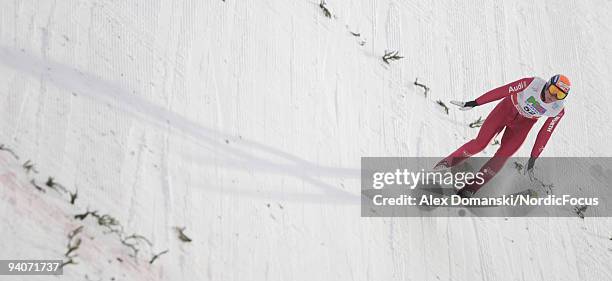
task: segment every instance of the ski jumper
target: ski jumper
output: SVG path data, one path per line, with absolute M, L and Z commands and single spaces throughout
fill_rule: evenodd
M 531 153 L 531 158 L 537 158 L 543 150 L 552 133 L 565 113 L 563 100 L 559 100 L 546 104 L 541 97 L 546 81 L 537 77 L 530 77 L 521 79 L 489 91 L 476 99 L 476 103 L 480 105 L 502 99 L 502 100 L 487 117 L 479 131 L 477 137 L 462 146 L 446 158 L 440 162 L 450 167 L 460 163 L 469 157 L 482 151 L 490 142 L 493 137 L 505 128 L 501 141 L 501 145 L 495 154 L 480 170 L 484 175 L 484 182 L 480 185 L 473 185 L 464 187 L 474 192 L 487 182 L 502 168 L 506 161 L 510 157 L 520 148 L 532 127 L 540 117 L 544 116 L 548 117 L 538 134 Z

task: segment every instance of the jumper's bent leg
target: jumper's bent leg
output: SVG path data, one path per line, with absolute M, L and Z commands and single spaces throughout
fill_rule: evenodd
M 478 133 L 477 137 L 469 141 L 438 163 L 436 167 L 441 166 L 452 167 L 462 162 L 471 156 L 480 152 L 488 145 L 492 138 L 504 128 L 507 120 L 514 115 L 513 111 L 515 111 L 514 106 L 509 98 L 506 98 L 499 103 L 489 115 L 488 115 Z
M 482 172 L 484 181 L 480 184 L 474 184 L 464 187 L 475 193 L 477 191 L 491 179 L 494 177 L 497 172 L 501 170 L 506 162 L 522 145 L 532 127 L 536 122 L 536 120 L 528 119 L 520 116 L 520 120 L 507 127 L 502 138 L 500 147 L 492 158 L 485 163 L 478 172 Z

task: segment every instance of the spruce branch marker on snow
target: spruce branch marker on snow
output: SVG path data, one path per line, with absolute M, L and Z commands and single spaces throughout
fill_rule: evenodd
M 186 228 L 187 227 L 175 227 L 176 232 L 177 230 L 179 240 L 180 240 L 187 243 L 190 242 L 192 242 L 192 239 L 187 236 L 184 232 Z
M 97 213 L 93 213 L 92 216 L 96 217 L 97 221 L 99 225 L 107 228 L 108 229 L 108 233 L 116 233 L 121 236 L 123 232 L 123 227 L 116 218 L 113 217 L 107 214 L 105 214 L 101 216 L 97 215 Z
M 75 214 L 74 218 L 79 220 L 83 220 L 90 215 L 95 218 L 98 225 L 104 227 L 109 231 L 104 234 L 112 233 L 116 233 L 120 238 L 123 233 L 123 227 L 118 220 L 111 216 L 107 214 L 99 215 L 97 211 L 91 211 L 87 210 L 85 213 L 76 215 Z
M 574 212 L 582 219 L 584 219 L 585 215 L 585 211 L 587 210 L 588 206 L 589 205 L 585 205 L 583 206 L 578 206 L 574 207 Z
M 332 18 L 332 15 L 328 8 L 327 9 L 326 2 L 323 0 L 321 0 L 319 6 L 323 12 L 324 16 L 328 18 Z
M 440 100 L 439 99 L 436 103 L 442 107 L 445 111 L 448 116 L 449 113 L 449 109 L 446 105 L 445 103 Z
M 78 214 L 74 216 L 74 219 L 83 220 L 88 216 L 91 214 L 95 214 L 97 211 L 90 212 L 88 209 L 86 212 L 82 214 Z
M 349 31 L 352 36 L 360 38 L 358 42 L 359 45 L 362 46 L 366 44 L 366 40 L 365 39 L 361 39 L 361 34 L 358 32 L 354 32 L 349 30 Z
M 74 260 L 73 258 L 69 258 L 68 260 L 63 262 L 60 266 L 62 268 L 66 266 L 67 265 L 71 264 L 75 264 L 75 265 L 77 264 Z
M 81 239 L 76 237 L 83 229 L 83 226 L 79 226 L 68 234 L 69 241 L 68 244 L 68 249 L 64 256 L 67 257 L 74 257 L 77 255 L 73 255 L 74 251 L 75 251 L 79 248 L 82 241 Z
M 31 178 L 30 182 L 37 190 L 41 192 L 46 193 L 46 190 L 43 189 L 42 186 L 38 185 L 33 178 L 32 180 Z
M 523 170 L 524 166 L 523 164 L 516 161 L 514 163 L 514 167 L 519 173 Z
M 143 240 L 149 248 L 150 253 L 153 246 L 152 242 L 142 235 L 137 234 L 133 234 L 129 236 L 125 236 L 124 228 L 118 220 L 107 214 L 99 215 L 97 211 L 91 211 L 87 210 L 86 213 L 74 215 L 74 220 L 83 220 L 89 216 L 94 217 L 99 225 L 106 228 L 108 232 L 104 234 L 115 233 L 122 244 L 132 249 L 134 258 L 137 259 L 137 254 L 141 249 Z M 77 236 L 83 230 L 83 226 L 79 226 L 68 234 L 69 239 L 66 252 L 64 256 L 69 259 L 61 263 L 60 268 L 70 264 L 78 264 L 75 260 L 77 256 L 75 252 L 80 247 L 82 240 Z M 44 186 L 38 185 L 34 177 L 30 177 L 30 183 L 40 192 L 46 193 L 45 186 L 58 192 L 58 193 L 67 194 L 71 197 L 69 203 L 73 206 L 78 196 L 78 189 L 73 193 L 61 184 L 55 181 L 53 177 L 49 176 Z M 27 174 L 31 171 L 37 174 L 38 172 L 35 168 L 34 164 L 30 159 L 21 165 Z M 0 150 L 7 151 L 18 161 L 20 157 L 4 145 L 0 143 Z M 154 256 L 148 263 L 153 263 L 158 257 L 170 251 L 166 250 Z M 121 263 L 123 259 L 117 258 Z
M 132 250 L 133 254 L 131 256 L 135 258 L 137 258 L 140 248 L 138 247 L 140 243 L 140 241 L 142 241 L 146 242 L 149 247 L 152 247 L 152 243 L 146 238 L 143 236 L 135 234 L 133 234 L 129 236 L 122 239 L 121 238 L 121 243 Z
M 471 128 L 474 128 L 481 127 L 485 120 L 482 119 L 482 117 L 479 117 L 477 120 L 469 124 L 470 129 Z
M 138 254 L 142 247 L 143 243 L 151 249 L 154 246 L 150 240 L 143 236 L 135 233 L 128 236 L 124 236 L 125 234 L 124 229 L 120 222 L 115 218 L 107 214 L 99 215 L 97 211 L 90 211 L 88 210 L 84 213 L 75 215 L 74 218 L 79 220 L 83 220 L 89 216 L 94 217 L 99 225 L 104 227 L 108 230 L 105 234 L 113 233 L 116 234 L 121 244 L 128 248 L 133 252 L 129 255 L 137 260 Z
M 55 181 L 56 180 L 52 177 L 50 175 L 45 183 L 45 186 L 56 191 L 61 194 L 68 194 L 70 197 L 70 204 L 74 205 L 78 195 L 78 189 L 73 193 L 69 191 L 65 186 Z M 38 175 L 39 171 L 35 168 L 35 164 L 30 160 L 28 160 L 21 165 L 28 175 L 31 171 Z M 35 179 L 31 178 L 30 182 L 37 190 L 41 192 L 46 193 L 46 189 L 41 186 L 37 184 Z
M 33 173 L 38 173 L 33 162 L 30 161 L 32 160 L 27 160 L 22 166 L 26 172 L 26 173 L 35 172 Z
M 413 84 L 424 89 L 424 95 L 426 98 L 428 93 L 430 89 L 430 88 L 424 84 L 418 82 L 418 77 L 417 77 L 414 82 Z
M 540 179 L 536 177 L 532 177 L 534 178 L 530 180 L 539 185 L 537 191 L 540 191 L 547 194 L 552 194 L 552 191 L 554 187 L 554 183 L 547 184 L 545 183 Z M 525 175 L 524 174 L 525 165 L 516 161 L 514 161 L 514 167 L 520 175 L 521 174 Z
M 3 144 L 0 144 L 0 150 L 6 151 L 10 153 L 15 159 L 19 160 L 19 156 L 11 149 L 7 147 Z
M 382 58 L 385 63 L 389 65 L 389 61 L 393 61 L 402 59 L 404 57 L 400 56 L 399 55 L 399 51 L 385 51 L 385 53 Z
M 70 199 L 70 204 L 73 205 L 74 205 L 76 200 L 78 196 L 78 188 L 74 193 L 70 192 L 69 191 Z
M 77 256 L 75 252 L 80 246 L 82 241 L 80 237 L 77 237 L 78 233 L 79 235 L 83 229 L 83 226 L 79 226 L 68 234 L 68 238 L 69 240 L 67 246 L 67 250 L 64 256 L 69 259 L 68 260 L 63 262 L 60 266 L 60 267 L 64 268 L 63 267 L 69 264 L 77 264 L 74 260 Z
M 133 234 L 131 235 L 126 237 L 122 240 L 126 241 L 130 240 L 143 241 L 150 246 L 152 246 L 153 245 L 151 241 L 145 237 L 141 235 L 137 234 Z
M 62 185 L 56 182 L 55 181 L 53 177 L 48 177 L 48 179 L 45 185 L 48 187 L 53 189 L 59 192 L 61 191 L 65 193 L 68 193 L 67 189 Z
M 160 257 L 160 256 L 169 252 L 169 250 L 164 250 L 166 251 L 163 251 L 157 254 L 153 255 L 154 256 L 150 259 L 149 264 L 153 264 L 154 261 Z

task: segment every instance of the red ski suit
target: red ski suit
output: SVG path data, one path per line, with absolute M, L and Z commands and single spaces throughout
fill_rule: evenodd
M 540 116 L 537 114 L 529 116 L 521 110 L 517 99 L 522 91 L 526 90 L 534 79 L 530 77 L 521 79 L 487 92 L 475 100 L 480 105 L 502 99 L 502 100 L 487 117 L 479 131 L 476 138 L 466 143 L 442 161 L 450 167 L 458 164 L 469 157 L 480 152 L 489 144 L 493 137 L 505 128 L 501 141 L 501 145 L 495 154 L 480 170 L 484 175 L 484 182 L 480 185 L 474 185 L 465 187 L 475 192 L 498 172 L 503 166 L 508 158 L 512 156 L 520 147 L 526 138 L 529 132 Z M 566 111 L 562 107 L 560 112 L 553 117 L 548 117 L 538 134 L 531 153 L 531 158 L 537 158 L 543 150 L 551 135 Z

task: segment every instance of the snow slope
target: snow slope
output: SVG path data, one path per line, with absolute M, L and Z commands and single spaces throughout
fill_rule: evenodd
M 327 1 L 332 18 L 325 17 L 317 2 L 300 0 L 226 1 L 0 1 L 0 143 L 5 145 L 0 154 L 0 238 L 0 259 L 33 258 L 65 258 L 69 232 L 82 225 L 82 245 L 76 252 L 78 265 L 68 264 L 60 280 L 306 280 L 612 280 L 609 218 L 473 218 L 360 218 L 358 169 L 361 156 L 444 156 L 478 133 L 466 125 L 489 112 L 491 104 L 465 113 L 452 108 L 447 115 L 435 101 L 470 100 L 489 89 L 525 76 L 569 75 L 574 84 L 565 115 L 542 156 L 612 156 L 612 148 L 606 145 L 612 126 L 608 121 L 611 110 L 606 90 L 611 88 L 611 1 L 395 1 L 389 0 Z M 123 236 L 110 233 L 90 216 L 82 221 L 73 217 L 88 210 L 109 215 L 121 222 Z M 120 242 L 133 232 L 145 236 L 152 244 L 140 241 L 138 257 L 130 258 L 131 250 Z M 387 65 L 380 59 L 386 50 L 397 50 L 405 58 Z M 518 156 L 528 155 L 537 130 L 533 130 Z M 44 185 L 50 176 L 68 191 L 55 191 Z M 175 227 L 185 227 L 191 243 L 179 241 Z M 53 280 L 57 277 L 14 278 L 0 275 L 0 280 Z M 412 83 L 417 79 L 431 88 L 427 96 Z M 69 203 L 69 191 L 79 193 L 73 205 Z M 22 166 L 29 159 L 39 173 Z M 149 257 L 167 249 L 152 265 Z M 36 191 L 32 179 L 47 192 Z M 482 155 L 490 155 L 496 148 L 491 146 Z

